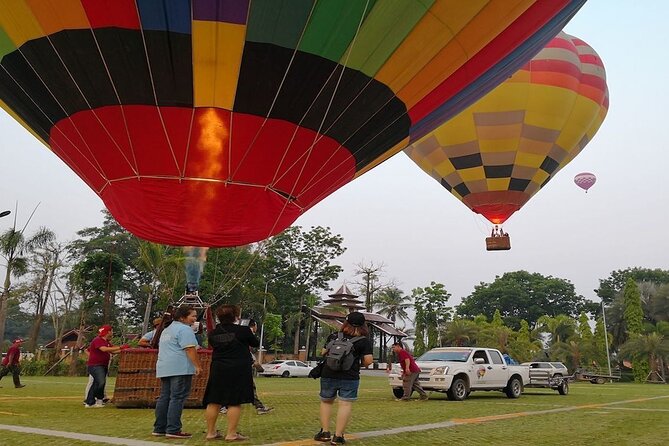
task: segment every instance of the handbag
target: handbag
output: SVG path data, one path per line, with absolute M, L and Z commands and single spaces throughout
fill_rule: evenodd
M 312 368 L 308 375 L 310 378 L 317 379 L 321 377 L 323 368 L 325 364 L 324 360 L 318 362 L 316 366 Z

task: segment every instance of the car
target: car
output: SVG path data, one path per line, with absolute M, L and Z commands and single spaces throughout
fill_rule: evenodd
M 559 362 L 544 362 L 537 361 L 533 362 L 525 362 L 520 365 L 528 366 L 531 370 L 536 369 L 545 370 L 549 372 L 550 377 L 564 377 L 569 376 L 568 369 L 563 363 Z
M 278 376 L 286 378 L 291 377 L 307 377 L 312 368 L 304 362 L 297 360 L 275 360 L 262 365 L 263 371 L 258 374 L 269 377 L 274 376 Z

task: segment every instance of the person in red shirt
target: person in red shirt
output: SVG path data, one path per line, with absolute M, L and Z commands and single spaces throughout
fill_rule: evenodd
M 404 392 L 402 398 L 398 399 L 405 401 L 409 400 L 411 395 L 414 390 L 420 394 L 420 400 L 426 400 L 429 398 L 426 392 L 422 388 L 418 379 L 421 370 L 416 363 L 412 355 L 404 349 L 403 345 L 399 342 L 395 342 L 392 347 L 394 352 L 397 356 L 399 362 L 402 369 L 403 387 Z
M 12 372 L 15 388 L 21 388 L 26 386 L 20 383 L 20 348 L 24 339 L 18 338 L 13 341 L 12 346 L 8 349 L 6 357 L 2 361 L 2 366 L 0 369 L 0 379 Z
M 128 347 L 127 345 L 117 346 L 113 346 L 110 342 L 113 335 L 113 331 L 111 325 L 103 325 L 98 331 L 98 336 L 92 340 L 88 350 L 89 356 L 87 364 L 88 368 L 88 372 L 93 378 L 93 382 L 88 392 L 85 403 L 85 408 L 101 407 L 105 406 L 103 402 L 107 375 L 110 358 L 112 353 L 117 353 L 121 350 Z

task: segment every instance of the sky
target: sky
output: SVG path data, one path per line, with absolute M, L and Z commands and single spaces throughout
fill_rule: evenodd
M 449 303 L 455 306 L 481 282 L 489 283 L 506 272 L 525 270 L 568 280 L 574 284 L 577 293 L 588 299 L 598 300 L 593 290 L 614 270 L 637 267 L 669 269 L 667 226 L 669 211 L 667 121 L 669 59 L 667 55 L 669 1 L 589 0 L 566 27 L 564 31 L 587 42 L 601 57 L 605 65 L 611 102 L 607 118 L 589 145 L 503 226 L 511 236 L 511 251 L 486 252 L 484 239 L 490 232 L 491 224 L 470 210 L 401 153 L 332 194 L 295 221 L 303 227 L 326 226 L 343 237 L 347 251 L 334 261 L 345 270 L 331 285 L 335 289 L 345 282 L 353 286 L 357 264 L 384 264 L 383 280 L 392 281 L 408 295 L 414 287 L 425 287 L 433 281 L 443 283 L 452 296 Z M 0 232 L 10 227 L 16 214 L 20 225 L 37 208 L 26 232 L 48 225 L 62 241 L 72 240 L 79 229 L 102 224 L 102 202 L 72 171 L 9 116 L 0 110 L 0 210 L 12 209 L 13 215 L 0 219 Z M 587 194 L 573 184 L 573 176 L 582 171 L 594 172 L 599 180 Z

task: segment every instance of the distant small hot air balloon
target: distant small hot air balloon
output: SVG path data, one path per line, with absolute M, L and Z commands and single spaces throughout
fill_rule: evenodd
M 586 194 L 588 190 L 594 185 L 596 181 L 596 177 L 594 174 L 587 172 L 577 174 L 574 178 L 574 183 L 579 187 L 585 190 Z

